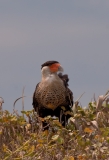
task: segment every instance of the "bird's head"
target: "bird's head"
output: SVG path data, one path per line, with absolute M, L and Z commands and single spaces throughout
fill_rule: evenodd
M 63 68 L 62 67 L 58 61 L 49 61 L 45 62 L 45 63 L 41 65 L 41 70 L 43 75 L 44 75 L 47 74 L 45 75 L 59 72 L 63 72 Z

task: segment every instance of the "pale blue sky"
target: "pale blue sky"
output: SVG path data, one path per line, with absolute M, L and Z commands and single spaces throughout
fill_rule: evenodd
M 70 80 L 70 88 L 74 94 L 74 101 L 85 91 L 84 95 L 80 101 L 83 107 L 87 106 L 88 102 L 92 99 L 94 92 L 97 96 L 103 94 L 109 89 L 109 77 L 108 73 L 109 65 L 109 1 L 107 0 L 81 0 L 67 0 L 69 1 L 63 0 L 20 0 L 1 0 L 0 3 L 0 96 L 4 98 L 5 104 L 4 102 L 3 108 L 12 111 L 14 100 L 21 96 L 23 86 L 26 86 L 25 91 L 25 96 L 32 96 L 36 85 L 40 80 L 41 76 L 40 69 L 41 64 L 48 60 L 56 60 L 60 62 L 64 69 L 64 73 L 68 73 Z M 25 98 L 25 110 L 32 110 L 32 98 Z M 16 106 L 17 110 L 21 110 L 21 101 L 20 99 Z

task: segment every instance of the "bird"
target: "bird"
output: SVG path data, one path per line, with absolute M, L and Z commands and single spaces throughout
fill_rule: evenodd
M 2 105 L 4 102 L 3 98 L 1 96 L 0 99 L 0 111 L 2 111 Z
M 49 115 L 53 117 L 54 116 L 58 117 L 60 122 L 63 124 L 61 125 L 65 127 L 68 122 L 68 119 L 72 116 L 70 115 L 64 115 L 65 111 L 71 111 L 71 107 L 73 106 L 73 93 L 68 87 L 68 83 L 69 79 L 67 74 L 62 75 L 63 69 L 61 65 L 58 61 L 51 60 L 46 62 L 41 65 L 41 73 L 42 75 L 41 80 L 36 86 L 35 90 L 33 94 L 33 102 L 32 104 L 34 109 L 40 117 L 45 118 L 43 117 L 49 116 Z M 43 128 L 46 128 L 47 123 L 45 122 L 43 122 Z M 64 107 L 64 112 L 62 108 L 62 107 Z M 62 113 L 63 113 L 61 116 L 59 115 Z

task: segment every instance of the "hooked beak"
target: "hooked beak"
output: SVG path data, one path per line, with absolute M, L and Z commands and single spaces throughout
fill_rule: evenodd
M 61 65 L 60 65 L 58 69 L 59 72 L 63 72 L 64 70 Z

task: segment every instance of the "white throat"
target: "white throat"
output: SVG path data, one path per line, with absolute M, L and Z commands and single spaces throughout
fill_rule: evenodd
M 57 78 L 59 81 L 59 78 L 56 72 L 55 73 L 51 73 L 51 72 L 48 66 L 44 66 L 46 67 L 43 67 L 41 73 L 42 71 L 42 82 L 43 80 L 46 81 L 50 81 L 51 82 L 56 80 Z

